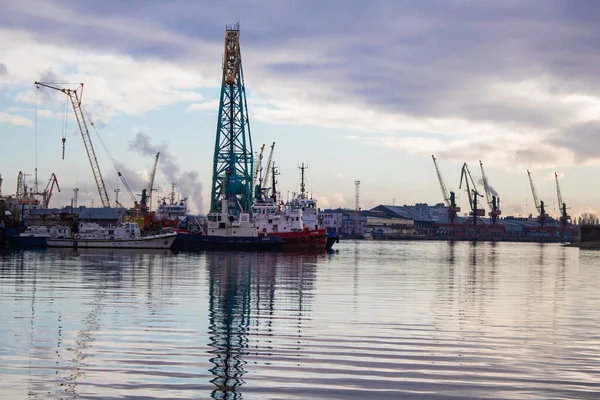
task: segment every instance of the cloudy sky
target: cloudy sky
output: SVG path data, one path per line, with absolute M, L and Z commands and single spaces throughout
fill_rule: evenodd
M 360 180 L 361 207 L 368 208 L 381 204 L 435 203 L 442 200 L 431 156 L 435 153 L 448 187 L 458 192 L 462 162 L 467 162 L 476 180 L 480 177 L 479 160 L 483 161 L 489 181 L 501 196 L 504 215 L 535 213 L 526 171 L 530 169 L 539 193 L 552 215 L 558 213 L 553 172 L 559 172 L 562 192 L 572 215 L 597 208 L 600 189 L 595 180 L 600 170 L 600 41 L 600 3 L 593 1 L 351 1 L 133 1 L 0 1 L 0 135 L 2 154 L 0 161 L 4 195 L 14 191 L 19 170 L 31 175 L 38 165 L 40 185 L 45 186 L 52 171 L 57 174 L 62 191 L 53 200 L 54 205 L 69 204 L 75 184 L 80 187 L 80 202 L 99 204 L 90 167 L 71 110 L 64 112 L 66 95 L 36 90 L 33 81 L 85 82 L 83 102 L 96 127 L 93 138 L 111 198 L 118 183 L 111 155 L 135 193 L 145 186 L 157 149 L 165 156 L 159 162 L 159 196 L 165 196 L 173 179 L 182 195 L 192 197 L 194 210 L 206 211 L 210 192 L 225 25 L 241 22 L 241 46 L 254 146 L 276 142 L 274 160 L 281 166 L 280 187 L 285 196 L 299 189 L 298 163 L 307 162 L 308 189 L 318 198 L 321 207 L 354 207 L 354 180 Z M 61 159 L 61 138 L 66 135 L 65 160 Z M 459 202 L 466 209 L 467 195 L 459 192 Z M 127 204 L 125 191 L 118 197 Z

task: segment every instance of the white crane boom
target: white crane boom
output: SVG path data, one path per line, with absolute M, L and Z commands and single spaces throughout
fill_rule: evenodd
M 105 185 L 94 149 L 81 105 L 83 88 L 83 84 L 82 82 L 76 90 L 56 87 L 49 84 L 39 82 L 35 82 L 35 84 L 38 88 L 41 86 L 60 91 L 68 96 L 71 102 L 75 115 L 84 143 L 85 147 L 92 170 L 98 191 L 103 207 L 110 207 L 110 202 Z

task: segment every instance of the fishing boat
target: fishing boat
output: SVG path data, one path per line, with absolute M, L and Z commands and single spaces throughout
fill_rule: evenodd
M 134 222 L 127 222 L 118 227 L 103 227 L 95 223 L 80 223 L 76 232 L 71 232 L 63 237 L 51 236 L 46 239 L 48 247 L 94 248 L 117 248 L 140 249 L 170 249 L 177 236 L 176 232 L 158 234 L 154 235 L 142 236 L 138 224 Z

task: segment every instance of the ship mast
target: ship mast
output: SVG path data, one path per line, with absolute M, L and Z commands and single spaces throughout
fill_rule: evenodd
M 303 162 L 302 165 L 298 167 L 301 171 L 300 195 L 301 200 L 306 198 L 305 191 L 305 172 L 304 172 L 308 167 L 309 166 L 305 166 Z

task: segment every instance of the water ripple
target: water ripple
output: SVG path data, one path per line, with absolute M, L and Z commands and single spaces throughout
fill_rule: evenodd
M 213 398 L 220 399 L 595 399 L 600 391 L 600 316 L 594 311 L 600 300 L 600 253 L 552 245 L 425 242 L 363 242 L 342 242 L 334 254 L 306 253 L 174 253 L 162 251 L 58 250 L 14 251 L 0 255 L 0 355 L 0 398 L 67 399 Z

